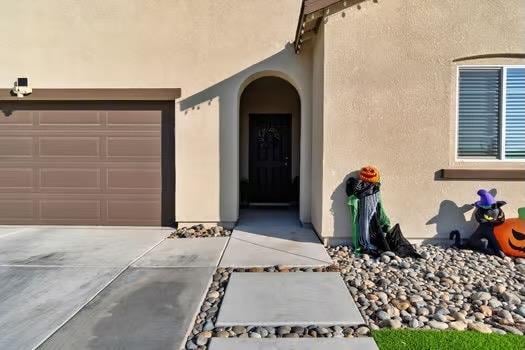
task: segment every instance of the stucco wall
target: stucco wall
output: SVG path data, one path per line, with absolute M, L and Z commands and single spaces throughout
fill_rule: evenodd
M 301 0 L 252 0 L 248 1 L 168 0 L 48 0 L 44 1 L 18 0 L 2 2 L 0 28 L 0 50 L 2 54 L 0 69 L 0 86 L 10 88 L 17 76 L 28 76 L 34 88 L 128 88 L 181 87 L 183 95 L 176 108 L 176 220 L 183 222 L 233 222 L 238 216 L 239 124 L 238 114 L 240 91 L 252 80 L 265 74 L 284 77 L 295 86 L 302 100 L 310 101 L 311 67 L 309 55 L 296 56 L 288 43 L 294 36 Z M 302 152 L 301 170 L 309 169 L 310 105 L 301 108 L 302 133 L 301 146 L 308 152 Z M 301 183 L 301 218 L 306 222 L 310 221 L 309 171 Z
M 254 81 L 246 87 L 242 93 L 240 103 L 240 126 L 241 130 L 240 139 L 240 179 L 249 179 L 249 114 L 254 113 L 273 114 L 291 114 L 292 141 L 291 170 L 291 179 L 299 176 L 300 172 L 300 99 L 294 87 L 285 80 L 275 77 L 264 77 Z
M 312 185 L 311 189 L 312 193 L 311 212 L 312 224 L 317 233 L 322 232 L 323 226 L 323 211 L 327 209 L 323 206 L 326 202 L 323 195 L 323 154 L 324 128 L 323 124 L 324 120 L 323 114 L 324 104 L 324 70 L 325 66 L 324 57 L 325 54 L 324 49 L 324 28 L 322 25 L 313 43 L 312 56 L 312 136 Z
M 382 177 L 382 190 L 385 207 L 393 222 L 400 222 L 405 235 L 412 238 L 445 237 L 451 229 L 458 228 L 471 233 L 471 212 L 463 213 L 461 207 L 476 200 L 478 188 L 497 189 L 497 198 L 509 202 L 505 209 L 508 217 L 517 216 L 516 209 L 525 205 L 525 182 L 477 181 L 440 181 L 435 179 L 435 171 L 450 167 L 485 168 L 525 168 L 525 163 L 479 162 L 459 163 L 454 158 L 455 119 L 456 115 L 456 70 L 458 64 L 454 60 L 473 55 L 492 54 L 525 53 L 525 3 L 521 0 L 482 1 L 478 0 L 386 0 L 376 2 L 366 1 L 329 15 L 324 26 L 325 68 L 324 95 L 324 183 L 323 200 L 330 204 L 332 210 L 323 210 L 322 236 L 346 239 L 349 235 L 348 213 L 345 204 L 344 182 L 346 175 L 369 163 L 379 167 Z M 525 64 L 525 60 L 502 58 L 465 60 L 460 64 L 489 64 L 518 63 Z

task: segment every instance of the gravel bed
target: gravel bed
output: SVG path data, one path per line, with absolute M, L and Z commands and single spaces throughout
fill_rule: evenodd
M 224 228 L 220 226 L 216 226 L 208 228 L 201 224 L 202 225 L 196 225 L 189 227 L 185 227 L 179 228 L 167 238 L 198 238 L 221 237 L 227 237 L 231 235 L 231 231 Z
M 525 331 L 525 259 L 500 258 L 471 251 L 427 245 L 417 248 L 423 259 L 399 258 L 389 251 L 376 259 L 366 255 L 354 256 L 348 246 L 337 246 L 327 250 L 341 273 L 363 316 L 371 329 L 386 328 L 402 328 L 473 330 L 485 333 L 510 333 L 522 335 Z
M 204 350 L 208 348 L 209 341 L 212 337 L 233 338 L 301 338 L 324 337 L 356 337 L 369 335 L 370 330 L 367 326 L 349 327 L 332 326 L 330 327 L 320 327 L 313 325 L 307 327 L 281 326 L 276 327 L 260 326 L 249 326 L 215 327 L 215 325 L 221 303 L 224 296 L 227 285 L 232 272 L 316 272 L 335 271 L 334 267 L 317 268 L 313 269 L 309 268 L 289 268 L 285 266 L 272 266 L 274 267 L 238 269 L 226 268 L 218 268 L 214 276 L 204 302 L 201 307 L 186 343 L 185 349 L 190 350 Z

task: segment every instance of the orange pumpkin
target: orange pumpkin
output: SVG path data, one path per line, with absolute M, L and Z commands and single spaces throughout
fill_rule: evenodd
M 495 237 L 499 244 L 502 251 L 508 256 L 521 257 L 525 257 L 525 219 L 517 218 L 513 218 L 507 219 L 500 225 L 494 227 L 494 231 Z
M 367 182 L 376 183 L 380 181 L 379 171 L 376 167 L 368 165 L 369 166 L 366 166 L 362 167 L 359 174 L 360 180 Z

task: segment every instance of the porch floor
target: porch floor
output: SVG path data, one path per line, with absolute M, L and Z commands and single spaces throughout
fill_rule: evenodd
M 299 220 L 297 211 L 289 208 L 263 208 L 257 209 L 251 208 L 241 210 L 239 222 L 233 232 L 220 264 L 221 267 L 233 267 L 237 268 L 250 267 L 264 267 L 278 265 L 284 265 L 292 267 L 314 267 L 331 265 L 331 260 L 325 249 L 315 233 L 311 229 L 303 227 Z

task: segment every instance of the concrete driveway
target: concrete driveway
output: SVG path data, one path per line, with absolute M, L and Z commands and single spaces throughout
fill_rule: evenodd
M 121 349 L 179 349 L 184 342 L 189 327 L 201 303 L 227 241 L 223 238 L 207 240 L 205 247 L 196 240 L 166 240 L 171 228 L 46 227 L 18 227 L 0 226 L 0 349 Z

